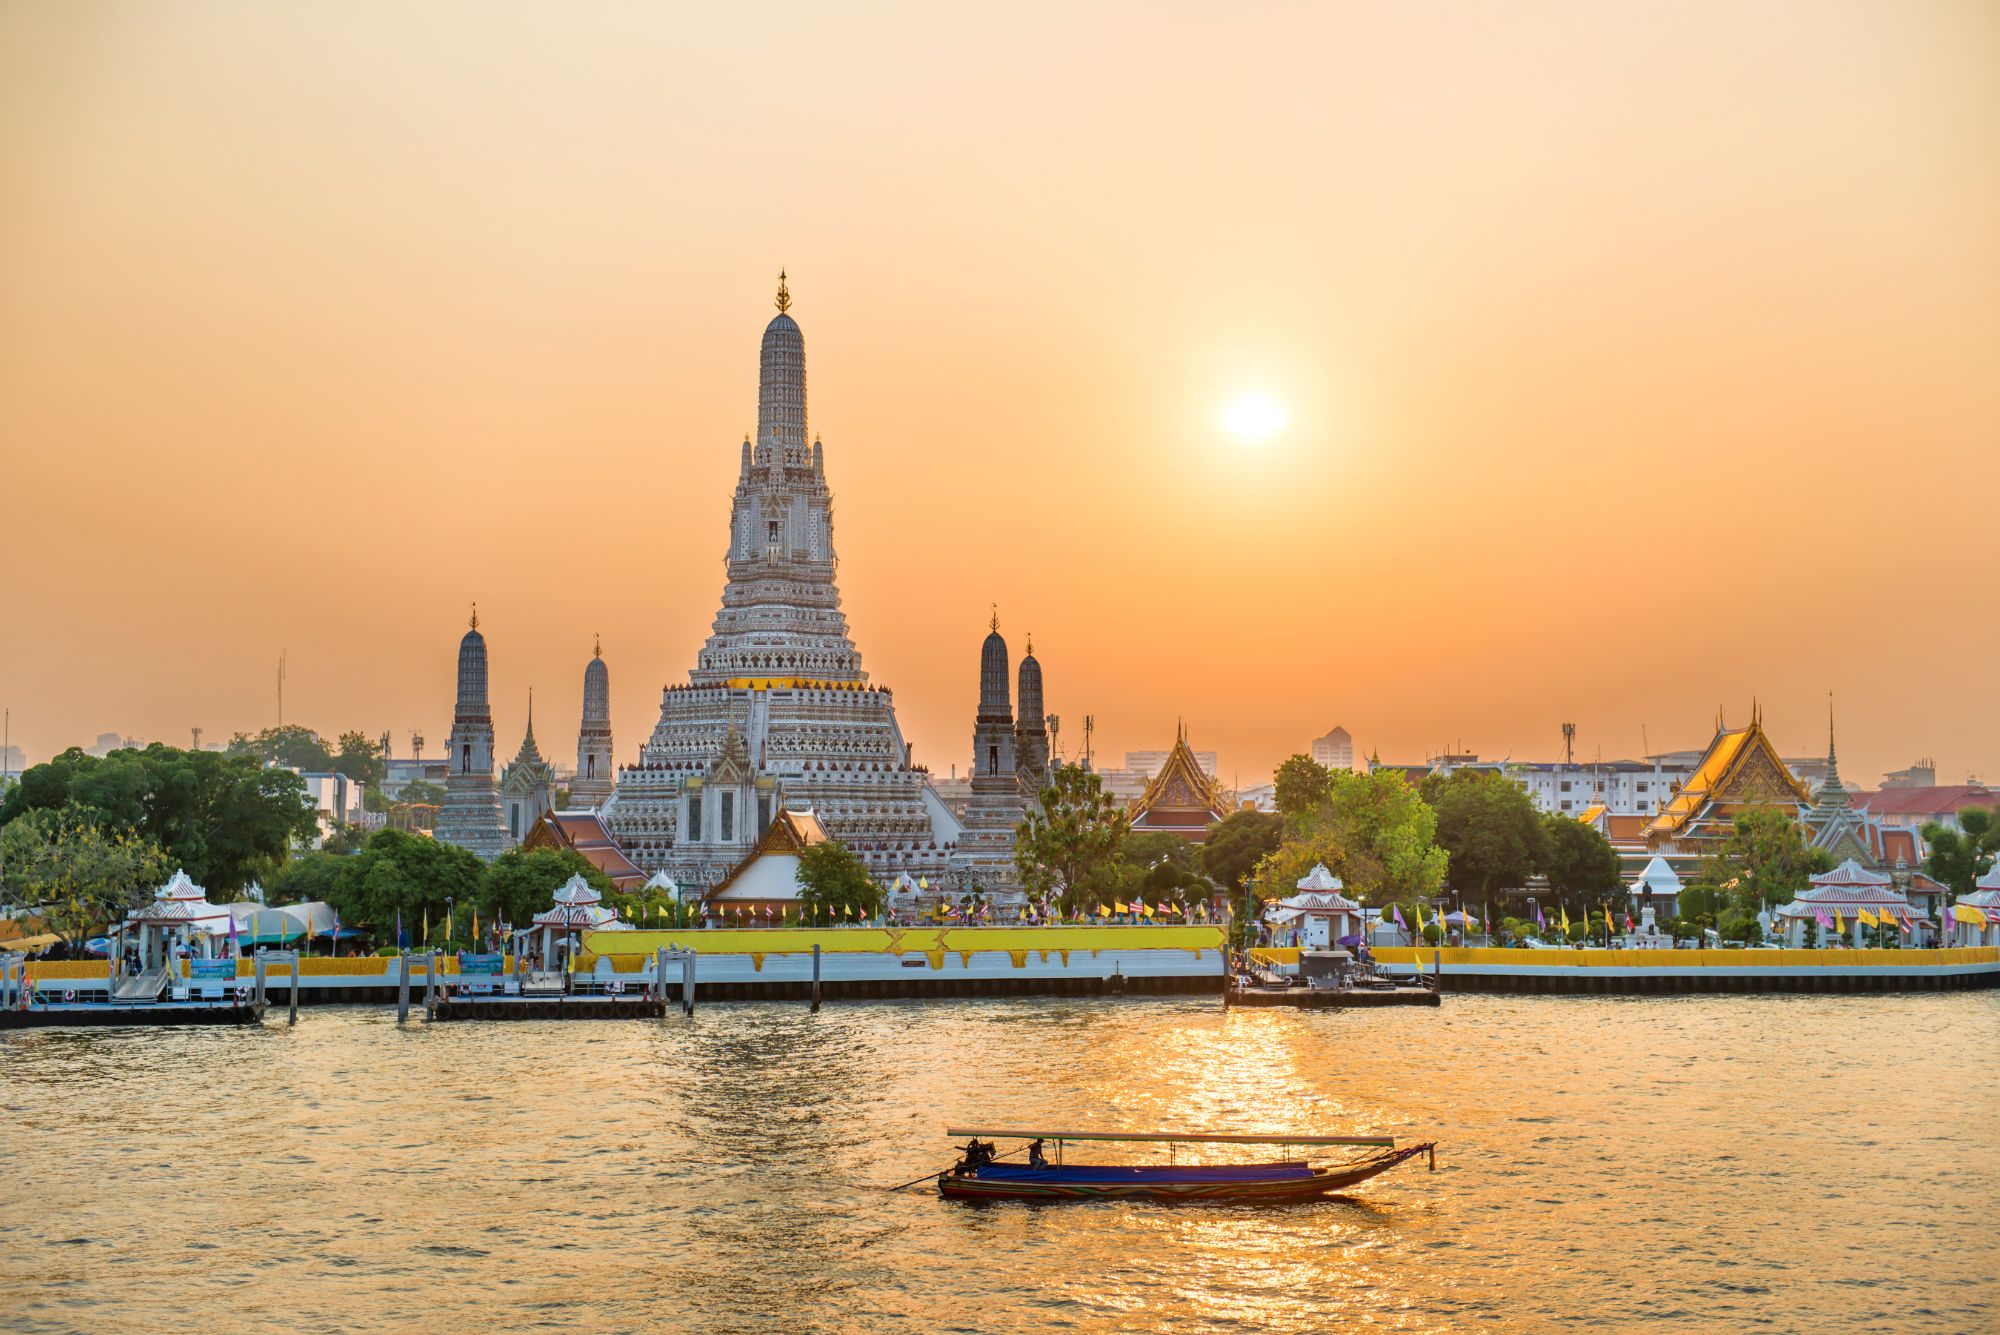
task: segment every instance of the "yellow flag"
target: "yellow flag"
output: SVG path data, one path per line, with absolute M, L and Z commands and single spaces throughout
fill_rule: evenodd
M 1570 929 L 1571 924 L 1567 916 L 1566 906 L 1561 907 L 1561 917 L 1560 921 L 1563 932 L 1567 935 Z
M 1836 925 L 1836 932 L 1844 935 L 1846 931 L 1844 919 L 1840 910 L 1836 909 L 1835 913 Z
M 1610 911 L 1607 904 L 1603 910 L 1608 934 L 1613 933 L 1615 929 Z
M 1877 927 L 1881 925 L 1880 921 L 1874 913 L 1864 908 L 1857 911 L 1857 921 L 1863 925 Z
M 1102 904 L 1098 905 L 1098 916 L 1107 918 L 1113 915 L 1110 907 Z
M 1421 902 L 1419 902 L 1414 905 L 1418 932 L 1423 931 L 1426 925 Z

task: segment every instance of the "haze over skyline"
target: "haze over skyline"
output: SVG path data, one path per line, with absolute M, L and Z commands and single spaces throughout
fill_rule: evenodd
M 668 13 L 654 6 L 12 6 L 0 12 L 0 520 L 14 558 L 0 696 L 31 759 L 111 730 L 182 744 L 274 723 L 276 659 L 288 651 L 287 721 L 445 738 L 457 641 L 475 599 L 491 649 L 498 752 L 514 754 L 532 685 L 543 753 L 568 760 L 593 635 L 603 633 L 619 759 L 629 763 L 709 629 L 720 593 L 730 487 L 756 404 L 756 349 L 780 267 L 789 271 L 833 493 L 845 610 L 871 679 L 890 688 L 920 764 L 964 768 L 989 605 L 1018 656 L 1030 631 L 1070 750 L 1093 713 L 1100 757 L 1170 744 L 1176 722 L 1247 784 L 1337 722 L 1389 760 L 1463 745 L 1489 757 L 1552 758 L 1571 719 L 1584 757 L 1697 746 L 1756 699 L 1785 754 L 1820 754 L 1831 690 L 1850 783 L 1935 755 L 1941 781 L 2000 776 L 2000 621 L 1988 606 L 2000 393 L 2000 9 L 1940 3 L 1261 9 L 1033 6 L 984 17 L 917 6 Z M 1286 421 L 1254 441 L 1222 426 L 1243 395 L 1265 396 Z

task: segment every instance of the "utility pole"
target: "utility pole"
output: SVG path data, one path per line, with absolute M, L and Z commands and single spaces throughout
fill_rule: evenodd
M 283 727 L 284 709 L 284 690 L 286 675 L 286 665 L 287 651 L 282 649 L 277 669 L 277 721 L 279 726 Z

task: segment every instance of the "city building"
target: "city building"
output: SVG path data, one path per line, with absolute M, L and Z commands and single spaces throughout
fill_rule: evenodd
M 1310 757 L 1317 763 L 1330 769 L 1350 771 L 1355 768 L 1355 756 L 1352 737 L 1344 727 L 1336 726 L 1328 733 L 1310 743 Z
M 1882 781 L 1882 788 L 1928 788 L 1936 785 L 1936 761 L 1929 759 L 1920 759 L 1908 768 L 1890 772 Z
M 935 879 L 943 874 L 961 827 L 913 760 L 898 725 L 891 692 L 869 681 L 841 610 L 825 448 L 808 430 L 804 341 L 781 277 L 775 316 L 761 339 L 757 434 L 743 441 L 730 517 L 725 584 L 713 628 L 684 684 L 665 689 L 658 719 L 634 763 L 618 769 L 615 792 L 602 806 L 606 825 L 638 866 L 667 872 L 692 893 L 719 884 L 743 861 L 781 810 L 810 810 L 825 833 L 847 844 L 883 885 L 902 872 Z
M 1521 786 L 1540 811 L 1594 821 L 1599 814 L 1655 815 L 1696 771 L 1702 752 L 1666 752 L 1640 760 L 1534 762 L 1530 761 L 1484 761 L 1476 753 L 1462 752 L 1430 757 L 1420 764 L 1383 762 L 1376 756 L 1367 761 L 1368 772 L 1394 768 L 1414 786 L 1433 776 L 1442 778 L 1465 769 L 1496 773 Z
M 341 773 L 293 770 L 304 782 L 307 801 L 316 813 L 318 832 L 315 847 L 333 834 L 337 826 L 346 825 L 361 826 L 366 823 L 363 800 L 365 785 Z
M 1922 842 L 1921 831 L 1925 825 L 1933 823 L 1953 831 L 1962 830 L 1961 815 L 1970 808 L 2000 809 L 2000 792 L 1981 784 L 1936 786 L 1886 786 L 1878 792 L 1857 792 L 1850 795 L 1851 804 L 1884 829 L 1913 832 L 1917 840 L 1916 849 L 1919 857 L 1928 853 L 1928 846 Z
M 490 862 L 509 845 L 494 774 L 494 737 L 488 694 L 488 657 L 475 606 L 459 650 L 454 721 L 447 745 L 446 797 L 437 815 L 434 833 L 438 839 L 469 849 Z

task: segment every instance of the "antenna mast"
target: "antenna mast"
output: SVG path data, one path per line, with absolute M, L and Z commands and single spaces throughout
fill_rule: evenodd
M 279 726 L 283 727 L 284 713 L 284 689 L 286 677 L 287 651 L 282 649 L 277 669 L 277 721 Z
M 1564 763 L 1566 768 L 1574 765 L 1574 742 L 1577 729 L 1573 722 L 1564 722 L 1561 726 L 1564 743 Z

